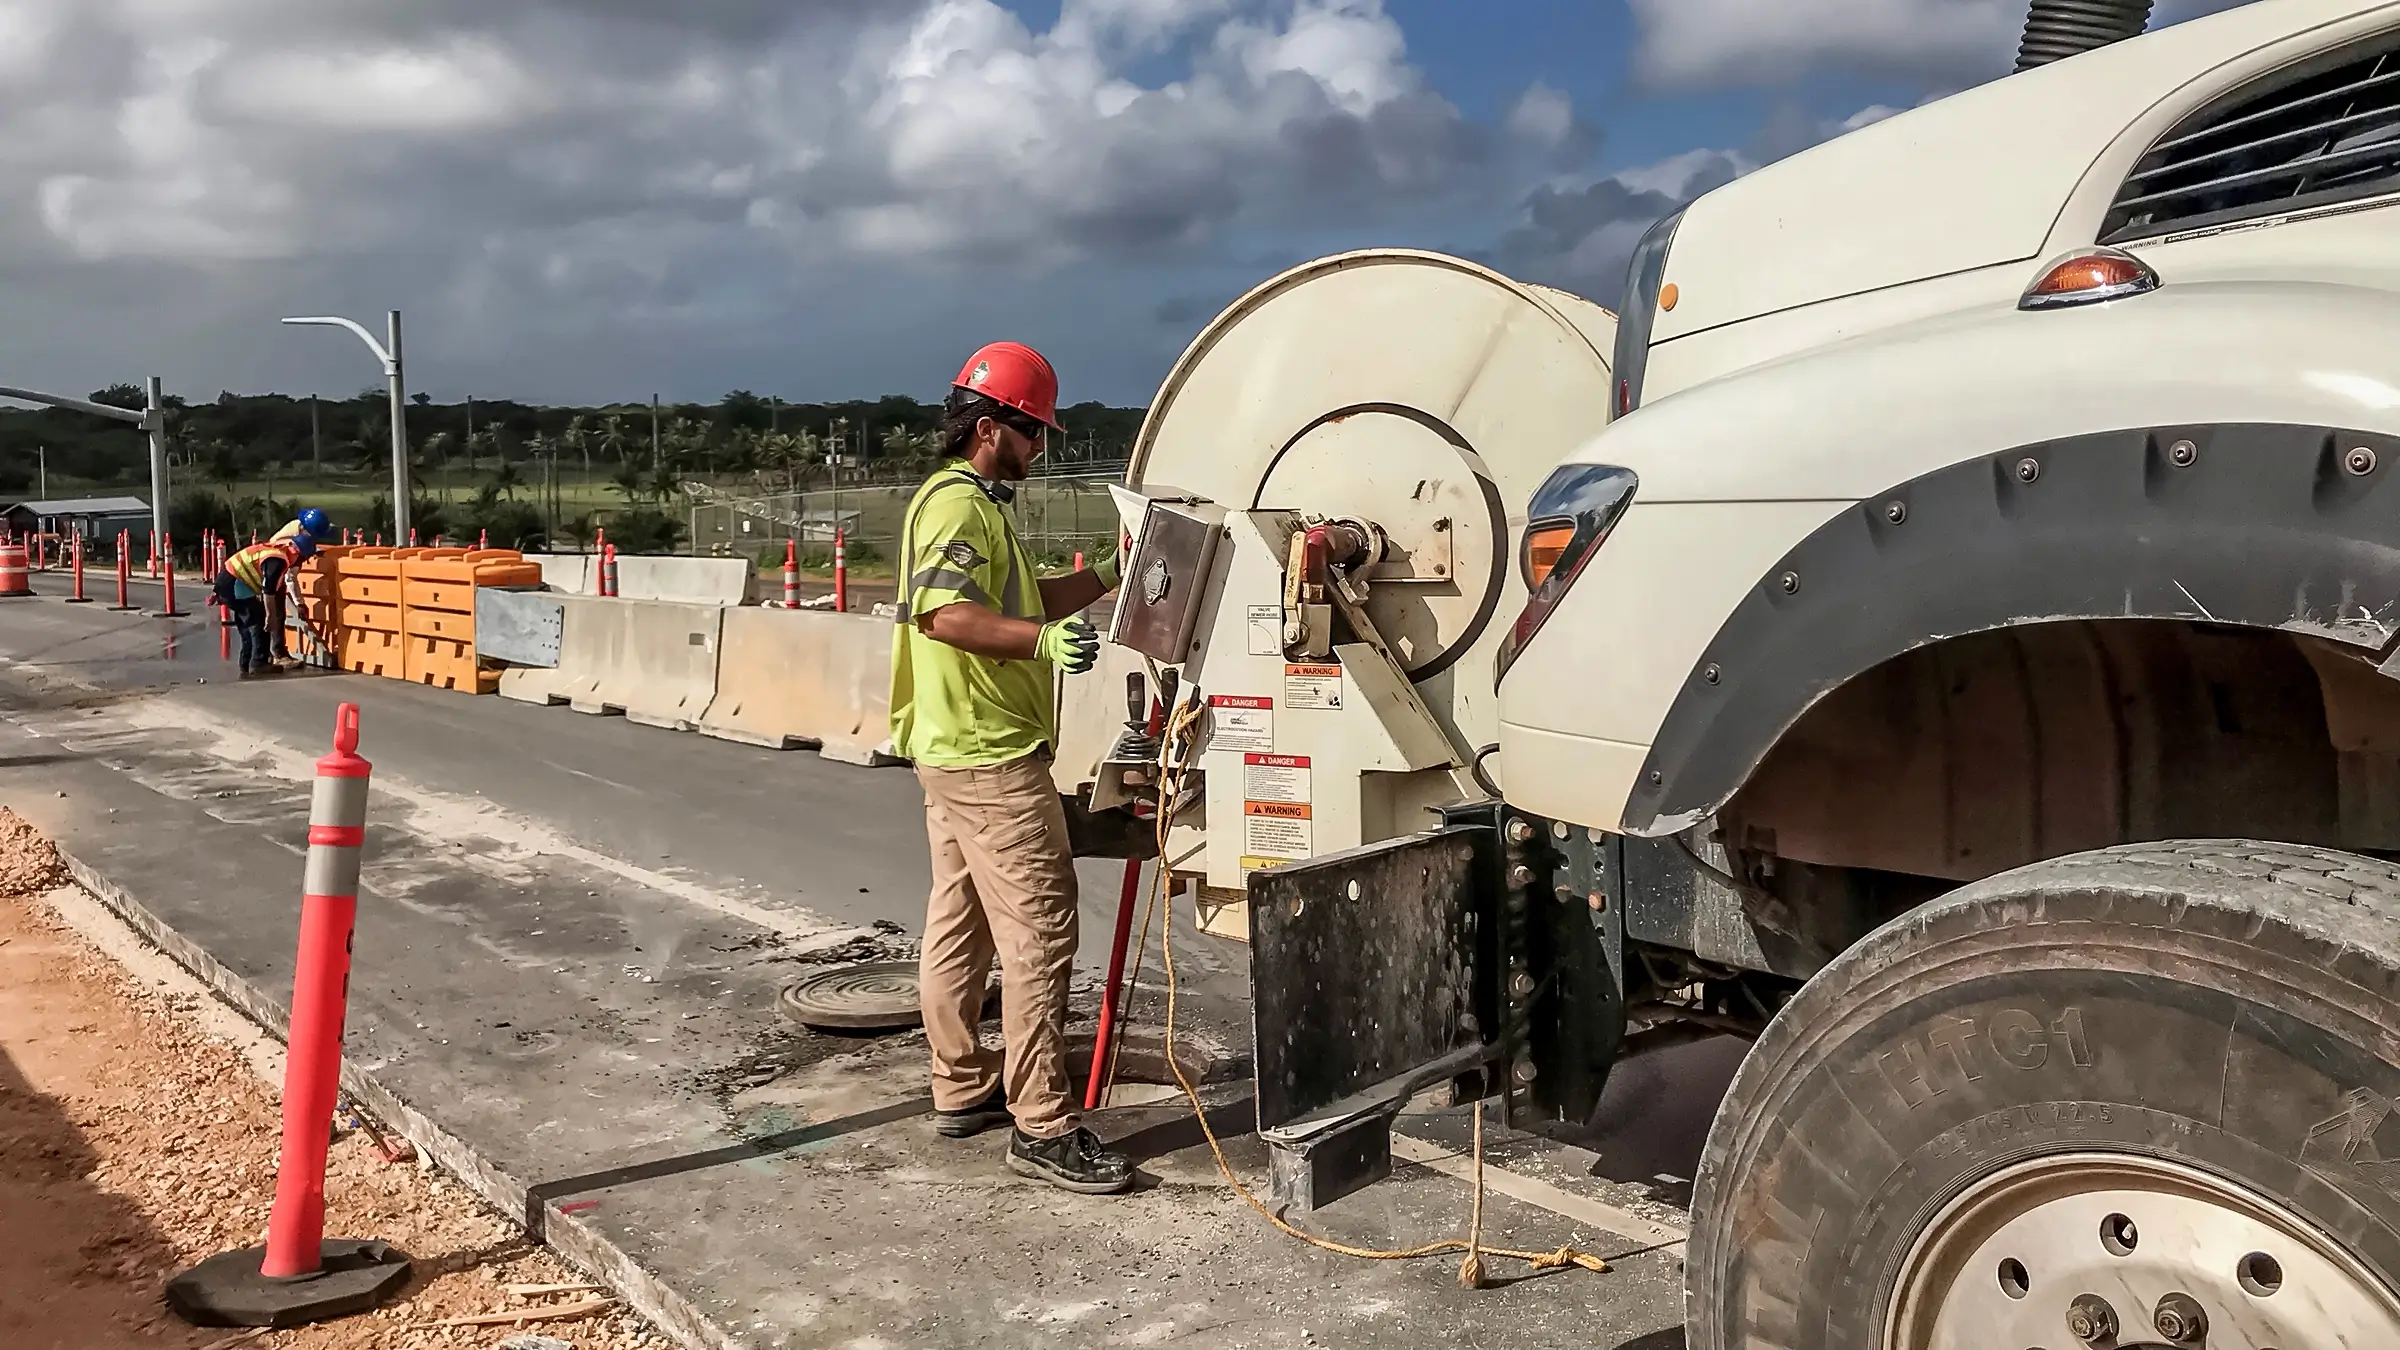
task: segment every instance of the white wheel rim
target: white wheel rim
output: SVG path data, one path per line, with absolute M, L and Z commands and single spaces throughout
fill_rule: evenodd
M 2247 1189 L 2185 1166 L 2127 1155 L 2074 1153 L 2015 1165 L 1975 1184 L 1926 1225 L 1902 1267 L 1883 1336 L 1887 1350 L 2128 1350 L 2138 1347 L 2203 1347 L 2207 1350 L 2303 1350 L 2339 1346 L 2400 1346 L 2400 1298 L 2322 1234 L 2285 1208 Z M 2169 1311 L 2164 1330 L 2177 1330 L 2177 1314 L 2196 1307 L 2206 1326 L 2202 1335 L 2173 1339 L 2160 1328 L 2161 1307 Z M 2113 1332 L 2093 1336 L 2094 1322 L 2113 1323 Z

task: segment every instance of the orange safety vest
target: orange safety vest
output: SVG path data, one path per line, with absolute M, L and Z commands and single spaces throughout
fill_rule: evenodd
M 282 558 L 287 572 L 299 565 L 299 550 L 287 541 L 269 541 L 243 548 L 227 559 L 224 569 L 256 593 L 264 595 L 268 589 L 263 578 L 263 564 L 270 557 Z

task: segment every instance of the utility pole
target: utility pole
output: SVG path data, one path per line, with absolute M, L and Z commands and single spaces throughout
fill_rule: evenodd
M 320 412 L 318 396 L 312 394 L 309 399 L 311 423 L 312 465 L 314 475 L 321 483 L 322 477 Z
M 466 419 L 465 424 L 466 446 L 471 474 L 477 468 L 477 459 L 474 444 L 474 412 L 472 395 L 467 395 L 466 400 Z
M 650 413 L 653 447 L 653 463 L 654 473 L 662 464 L 660 418 L 660 402 L 658 394 L 654 394 L 650 402 Z
M 48 501 L 46 470 L 46 445 L 37 446 L 37 454 L 39 462 L 39 485 L 37 491 L 39 498 Z

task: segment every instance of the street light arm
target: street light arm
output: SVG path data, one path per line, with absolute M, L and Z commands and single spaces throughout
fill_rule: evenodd
M 144 411 L 124 408 L 18 388 L 0 387 L 0 398 L 61 408 L 99 416 L 136 425 L 146 425 L 147 417 Z
M 342 327 L 350 331 L 369 347 L 383 367 L 387 376 L 397 373 L 395 360 L 380 341 L 368 330 L 354 321 L 338 316 L 286 317 L 280 322 L 290 325 Z

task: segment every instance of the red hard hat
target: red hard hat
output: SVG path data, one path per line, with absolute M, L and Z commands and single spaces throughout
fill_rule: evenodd
M 1027 414 L 1063 432 L 1056 419 L 1058 381 L 1054 369 L 1040 353 L 1023 344 L 1003 341 L 986 345 L 969 358 L 953 385 L 987 397 L 1001 404 Z

